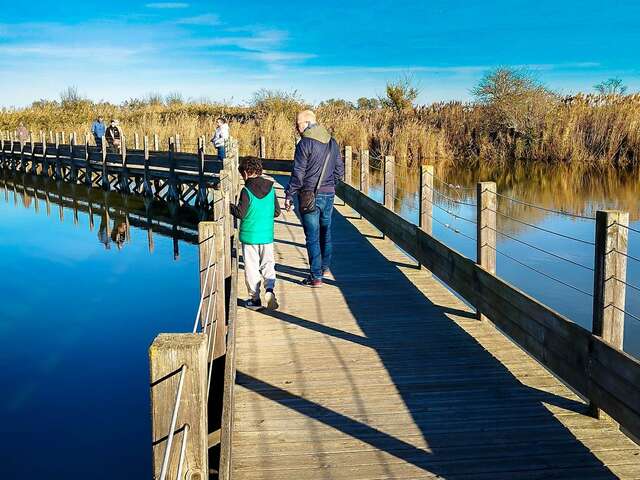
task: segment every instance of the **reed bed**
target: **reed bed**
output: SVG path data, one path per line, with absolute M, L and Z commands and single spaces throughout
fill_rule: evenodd
M 589 170 L 613 167 L 629 171 L 640 164 L 640 95 L 607 97 L 579 95 L 570 99 L 558 99 L 536 119 L 535 126 L 524 133 L 495 124 L 488 105 L 455 102 L 441 103 L 400 111 L 389 108 L 363 109 L 352 108 L 345 102 L 326 102 L 316 109 L 320 121 L 327 126 L 342 145 L 352 145 L 356 154 L 366 147 L 373 156 L 394 155 L 399 164 L 412 166 L 428 162 L 441 166 L 470 167 L 539 163 L 572 165 Z M 14 130 L 21 122 L 34 132 L 44 131 L 87 132 L 93 119 L 100 113 L 106 120 L 117 118 L 126 135 L 158 135 L 166 145 L 167 138 L 180 135 L 183 150 L 194 150 L 199 136 L 212 137 L 217 117 L 229 118 L 232 135 L 239 140 L 242 155 L 257 153 L 260 135 L 266 138 L 266 156 L 273 158 L 291 158 L 295 147 L 294 119 L 296 110 L 307 106 L 302 102 L 287 101 L 279 104 L 243 106 L 184 102 L 150 103 L 131 101 L 120 105 L 79 100 L 72 102 L 40 101 L 25 109 L 5 109 L 0 111 L 0 130 Z

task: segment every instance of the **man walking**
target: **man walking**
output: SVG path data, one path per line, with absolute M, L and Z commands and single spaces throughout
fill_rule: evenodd
M 102 139 L 106 133 L 106 125 L 104 124 L 103 117 L 99 116 L 92 124 L 91 131 L 94 137 L 96 147 L 100 150 L 102 149 Z
M 329 270 L 332 256 L 331 223 L 336 183 L 344 176 L 344 165 L 337 142 L 323 126 L 317 124 L 314 112 L 307 110 L 297 114 L 297 130 L 301 137 L 296 147 L 292 177 L 286 189 L 285 208 L 290 212 L 295 198 L 304 229 L 310 268 L 310 276 L 302 282 L 308 286 L 316 288 L 322 286 L 322 280 Z M 309 198 L 315 205 L 306 205 Z
M 117 120 L 112 119 L 109 127 L 107 127 L 105 135 L 108 145 L 110 152 L 120 153 L 121 140 L 122 136 L 122 132 L 118 124 Z

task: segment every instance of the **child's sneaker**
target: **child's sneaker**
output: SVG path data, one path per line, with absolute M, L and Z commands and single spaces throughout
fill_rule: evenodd
M 277 310 L 279 307 L 276 297 L 273 291 L 273 290 L 268 289 L 266 292 L 265 298 L 267 303 L 267 309 L 272 310 Z
M 260 299 L 255 299 L 251 298 L 247 300 L 246 299 L 244 306 L 249 309 L 254 311 L 258 310 L 262 308 L 262 304 Z

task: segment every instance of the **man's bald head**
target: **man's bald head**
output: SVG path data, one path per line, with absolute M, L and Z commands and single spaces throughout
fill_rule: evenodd
M 297 113 L 297 128 L 299 133 L 302 134 L 306 128 L 310 125 L 316 123 L 316 117 L 314 112 L 310 110 L 305 110 Z
M 304 121 L 304 122 L 308 121 L 312 123 L 316 123 L 316 117 L 314 112 L 310 110 L 305 110 L 298 113 L 297 118 L 298 121 Z

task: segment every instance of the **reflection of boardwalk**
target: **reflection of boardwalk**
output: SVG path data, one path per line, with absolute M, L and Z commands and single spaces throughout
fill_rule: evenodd
M 299 285 L 305 273 L 306 257 L 303 232 L 293 213 L 278 219 L 276 233 L 281 311 L 271 314 L 240 309 L 237 327 L 237 382 L 233 447 L 233 480 L 266 479 L 369 479 L 412 478 L 519 479 L 640 478 L 640 449 L 614 428 L 584 415 L 586 405 L 487 322 L 478 323 L 468 308 L 439 283 L 414 267 L 390 242 L 382 239 L 368 223 L 354 218 L 349 209 L 341 206 L 335 216 L 334 279 L 317 291 Z

